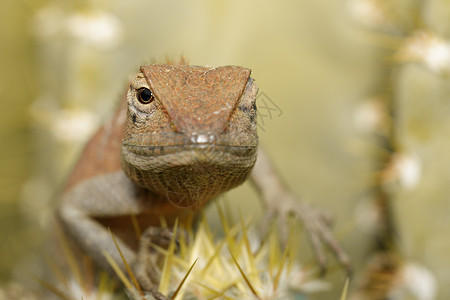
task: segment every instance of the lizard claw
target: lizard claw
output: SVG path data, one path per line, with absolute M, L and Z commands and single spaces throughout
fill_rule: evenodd
M 336 258 L 339 263 L 346 271 L 349 276 L 351 273 L 350 261 L 348 256 L 331 231 L 330 225 L 332 224 L 332 220 L 331 215 L 311 207 L 304 203 L 299 202 L 296 198 L 289 194 L 284 196 L 281 201 L 277 201 L 277 205 L 274 207 L 269 207 L 268 215 L 269 217 L 278 216 L 280 220 L 283 224 L 279 227 L 282 231 L 282 236 L 287 237 L 287 228 L 286 221 L 290 215 L 299 219 L 302 223 L 312 246 L 319 268 L 319 272 L 321 276 L 325 275 L 327 268 L 327 260 L 325 248 L 328 248 Z
M 131 299 L 142 299 L 161 300 L 168 300 L 169 298 L 156 290 L 154 287 L 153 289 L 146 291 L 144 297 L 140 296 Z
M 164 260 L 161 253 L 158 253 L 153 247 L 154 244 L 162 248 L 167 249 L 172 240 L 174 239 L 177 252 L 179 249 L 179 239 L 188 237 L 184 231 L 178 231 L 175 237 L 173 232 L 170 228 L 148 227 L 141 236 L 140 246 L 136 260 L 133 265 L 133 270 L 140 285 L 145 291 L 150 293 L 155 300 L 165 300 L 167 298 L 155 289 L 159 281 L 157 268 L 162 266 L 159 264 Z
M 350 273 L 350 265 L 349 258 L 331 231 L 330 226 L 330 218 L 326 218 L 322 212 L 303 204 L 298 203 L 293 209 L 292 213 L 300 218 L 308 235 L 314 250 L 319 267 L 321 277 L 327 272 L 327 260 L 324 247 L 328 248 L 336 258 L 338 262 L 342 265 L 348 274 Z

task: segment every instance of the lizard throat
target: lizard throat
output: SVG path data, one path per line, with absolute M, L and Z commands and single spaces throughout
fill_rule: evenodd
M 136 184 L 162 196 L 175 205 L 184 207 L 199 208 L 216 196 L 240 184 L 248 177 L 256 160 L 256 146 L 238 146 L 203 144 L 172 146 L 157 147 L 122 145 L 122 165 L 125 172 Z

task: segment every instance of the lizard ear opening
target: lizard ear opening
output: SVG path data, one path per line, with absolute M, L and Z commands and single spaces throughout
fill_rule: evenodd
M 137 92 L 137 96 L 140 103 L 144 104 L 148 104 L 152 102 L 154 100 L 154 96 L 152 92 L 147 88 L 139 88 Z

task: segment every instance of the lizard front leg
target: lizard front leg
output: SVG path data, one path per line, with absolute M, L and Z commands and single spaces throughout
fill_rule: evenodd
M 58 208 L 58 216 L 62 224 L 65 231 L 86 254 L 88 254 L 99 267 L 115 275 L 114 271 L 104 256 L 105 252 L 109 253 L 122 271 L 126 272 L 124 263 L 120 255 L 108 229 L 94 218 L 107 217 L 113 218 L 120 216 L 127 216 L 136 215 L 147 209 L 144 202 L 139 200 L 138 193 L 138 189 L 134 184 L 121 170 L 114 173 L 93 177 L 81 182 L 67 192 L 64 196 Z M 116 239 L 119 247 L 127 263 L 132 266 L 136 259 L 136 253 L 125 243 L 119 239 Z
M 326 257 L 324 249 L 324 245 L 328 247 L 333 253 L 341 265 L 350 273 L 349 258 L 332 233 L 329 226 L 330 222 L 323 212 L 321 212 L 301 202 L 285 187 L 276 173 L 267 155 L 259 147 L 257 160 L 251 175 L 251 180 L 264 199 L 269 215 L 276 215 L 281 217 L 283 223 L 290 214 L 300 218 L 311 242 L 322 274 L 326 271 Z M 286 231 L 286 224 L 283 224 L 281 229 Z

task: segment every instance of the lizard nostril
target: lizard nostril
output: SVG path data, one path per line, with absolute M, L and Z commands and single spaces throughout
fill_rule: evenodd
M 197 141 L 195 142 L 200 143 L 204 143 L 208 142 L 209 138 L 208 140 L 208 136 L 201 134 L 203 135 L 198 135 L 197 137 Z
M 215 141 L 215 135 L 213 134 L 208 133 L 204 134 L 200 134 L 194 133 L 196 134 L 192 134 L 190 141 L 194 144 L 204 144 L 211 143 Z

